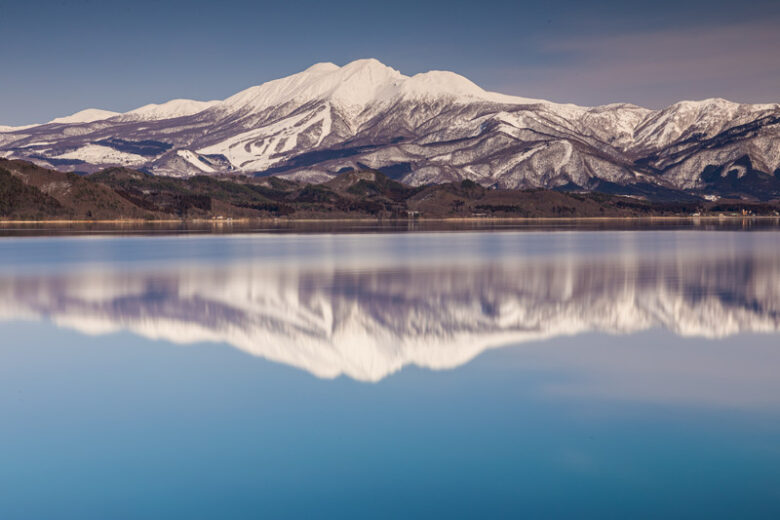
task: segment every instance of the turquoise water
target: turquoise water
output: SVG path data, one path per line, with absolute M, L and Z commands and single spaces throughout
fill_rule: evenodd
M 243 518 L 778 518 L 780 502 L 780 234 L 771 232 L 528 232 L 62 238 L 5 238 L 0 246 L 0 519 Z

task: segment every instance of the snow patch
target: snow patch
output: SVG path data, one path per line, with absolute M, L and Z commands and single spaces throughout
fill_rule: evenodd
M 130 153 L 122 152 L 106 146 L 93 144 L 89 144 L 76 150 L 56 156 L 61 159 L 76 159 L 95 164 L 116 164 L 128 166 L 129 165 L 137 165 L 145 163 L 148 159 L 140 155 Z
M 204 172 L 213 173 L 215 172 L 214 168 L 203 162 L 196 154 L 189 150 L 185 150 L 181 149 L 176 151 L 177 155 L 185 160 L 190 164 L 196 168 Z

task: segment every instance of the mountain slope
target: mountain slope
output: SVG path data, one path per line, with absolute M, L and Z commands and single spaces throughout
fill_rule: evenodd
M 323 183 L 312 184 L 275 177 L 214 176 L 200 175 L 184 178 L 157 176 L 122 167 L 113 167 L 83 176 L 44 168 L 26 161 L 0 159 L 0 218 L 12 220 L 71 219 L 85 220 L 162 219 L 178 220 L 220 218 L 350 219 L 467 218 L 613 217 L 674 216 L 735 214 L 777 216 L 780 212 L 780 201 L 761 203 L 727 200 L 708 202 L 693 198 L 668 202 L 650 202 L 631 197 L 594 193 L 572 193 L 561 190 L 492 190 L 468 180 L 414 187 L 396 181 L 375 170 L 345 172 Z
M 76 174 L 44 169 L 32 164 L 21 161 L 8 161 L 0 159 L 0 173 L 6 175 L 0 181 L 7 188 L 13 183 L 23 186 L 23 190 L 17 189 L 16 203 L 12 204 L 6 211 L 0 211 L 0 216 L 15 219 L 100 219 L 109 220 L 123 218 L 144 218 L 161 217 L 161 213 L 140 208 L 126 199 L 109 187 L 89 180 Z M 7 193 L 0 193 L 0 206 L 7 202 Z
M 0 167 L 0 217 L 13 217 L 19 219 L 40 219 L 62 217 L 69 217 L 69 212 L 57 200 L 35 187 L 28 185 L 23 181 L 4 168 Z
M 680 102 L 662 110 L 651 110 L 627 104 L 581 107 L 488 92 L 453 72 L 433 71 L 409 77 L 372 59 L 355 61 L 342 67 L 329 63 L 316 64 L 303 72 L 247 89 L 219 102 L 177 100 L 161 105 L 151 105 L 101 120 L 0 130 L 0 154 L 12 158 L 25 158 L 48 166 L 90 172 L 112 164 L 140 168 L 157 175 L 182 176 L 205 174 L 279 175 L 320 183 L 342 171 L 373 168 L 412 185 L 469 179 L 485 186 L 504 188 L 540 188 L 606 191 L 651 197 L 679 190 L 695 196 L 725 195 L 764 200 L 780 197 L 780 105 L 743 105 L 720 99 Z

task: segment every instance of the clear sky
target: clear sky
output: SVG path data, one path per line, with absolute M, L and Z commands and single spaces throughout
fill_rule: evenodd
M 45 121 L 89 107 L 122 111 L 173 98 L 222 99 L 246 87 L 303 70 L 315 62 L 328 61 L 341 65 L 358 58 L 374 57 L 408 75 L 432 69 L 454 70 L 489 90 L 587 105 L 625 101 L 656 108 L 683 99 L 718 97 L 747 102 L 780 102 L 780 2 L 776 0 L 657 0 L 652 2 L 559 0 L 525 1 L 396 0 L 390 3 L 359 0 L 254 2 L 245 0 L 200 1 L 104 0 L 0 0 L 0 124 L 21 124 Z

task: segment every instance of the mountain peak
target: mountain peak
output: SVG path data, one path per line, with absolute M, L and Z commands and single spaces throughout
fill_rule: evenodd
M 195 114 L 221 102 L 219 101 L 199 101 L 188 99 L 174 99 L 167 102 L 159 104 L 149 104 L 130 111 L 122 115 L 123 119 L 144 120 L 156 120 L 187 116 Z
M 341 68 L 339 66 L 331 62 L 320 62 L 313 65 L 304 70 L 304 72 L 315 73 L 323 73 L 332 72 Z
M 348 63 L 340 68 L 343 70 L 370 69 L 376 69 L 374 70 L 384 69 L 395 70 L 380 61 L 374 58 L 361 58 Z
M 465 77 L 450 71 L 434 70 L 428 72 L 417 74 L 404 83 L 402 89 L 405 93 L 423 95 L 433 97 L 442 95 L 458 97 L 461 96 L 482 98 L 489 94 L 483 89 Z
M 88 109 L 82 110 L 71 115 L 53 119 L 47 124 L 70 124 L 87 123 L 107 119 L 121 114 L 120 113 L 106 110 L 90 108 Z
M 338 105 L 351 106 L 363 106 L 373 100 L 383 89 L 397 80 L 404 78 L 402 74 L 374 59 L 360 59 L 341 67 L 331 63 L 318 63 L 296 74 L 249 88 L 225 100 L 223 106 L 228 109 L 253 110 L 261 110 L 294 102 L 303 104 L 313 101 L 335 101 Z
M 328 95 L 330 99 L 343 106 L 357 106 L 362 107 L 378 99 L 386 91 L 407 77 L 396 70 L 383 64 L 375 59 L 360 59 L 347 64 L 334 74 L 334 83 Z

